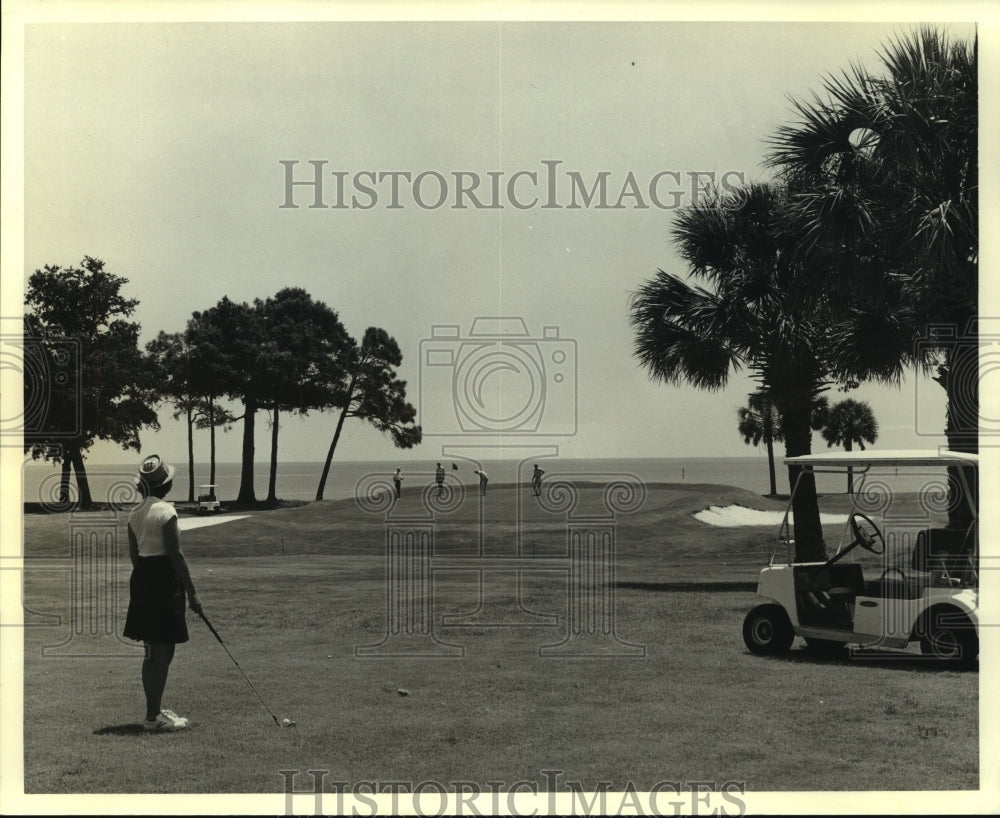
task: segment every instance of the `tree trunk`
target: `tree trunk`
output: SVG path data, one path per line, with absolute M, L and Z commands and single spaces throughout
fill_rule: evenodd
M 194 426 L 193 407 L 189 400 L 187 410 L 188 452 L 189 474 L 189 487 L 188 502 L 192 504 L 195 500 L 195 481 L 194 458 L 193 430 Z
M 771 436 L 766 436 L 766 442 L 769 470 L 770 494 L 769 496 L 774 496 L 777 494 L 776 487 L 776 473 L 774 460 L 773 443 Z
M 332 459 L 341 434 L 351 401 L 348 399 L 342 411 L 337 424 L 334 436 L 328 451 L 316 495 L 316 500 L 322 500 L 329 471 Z M 350 395 L 353 393 L 353 383 L 352 388 Z
M 795 547 L 795 558 L 797 562 L 809 562 L 822 561 L 826 559 L 815 484 L 815 478 L 811 471 L 804 471 L 800 466 L 788 465 L 790 488 L 793 493 L 792 504 Z M 782 426 L 786 448 L 786 456 L 790 457 L 811 454 L 811 432 L 809 402 L 805 400 L 800 407 L 782 409 Z
M 276 475 L 278 444 L 279 424 L 279 408 L 275 406 L 273 412 L 273 419 L 271 441 L 269 480 L 267 502 L 273 504 L 277 504 L 276 491 Z
M 945 433 L 949 450 L 961 452 L 978 453 L 979 397 L 979 383 L 978 338 L 961 338 L 955 345 L 947 348 L 944 367 L 938 379 L 946 390 L 947 404 Z M 948 470 L 950 487 L 948 522 L 949 528 L 966 529 L 972 524 L 973 516 L 960 477 L 963 472 L 970 489 L 975 506 L 978 510 L 978 473 L 975 468 L 951 466 Z
M 853 468 L 848 465 L 847 474 L 847 493 L 852 496 L 854 492 L 853 483 Z M 852 452 L 852 441 L 849 436 L 844 443 L 844 448 L 846 452 Z
M 254 488 L 254 445 L 256 400 L 248 396 L 245 400 L 245 409 L 242 448 L 241 479 L 237 502 L 244 505 L 256 503 Z
M 210 440 L 210 476 L 209 480 L 210 484 L 215 485 L 216 481 L 216 450 L 215 427 L 214 401 L 211 397 L 209 400 L 209 418 Z
M 71 467 L 72 463 L 69 448 L 64 446 L 63 451 L 62 468 L 59 492 L 59 504 L 61 505 L 70 503 L 70 483 Z
M 83 510 L 93 510 L 93 503 L 89 485 L 89 481 L 87 476 L 81 450 L 78 446 L 72 446 L 68 448 L 76 477 L 80 498 L 79 507 Z

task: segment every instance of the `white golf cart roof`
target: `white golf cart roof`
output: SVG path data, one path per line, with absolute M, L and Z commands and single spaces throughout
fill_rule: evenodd
M 850 467 L 864 468 L 870 467 L 927 466 L 978 465 L 978 455 L 974 454 L 947 450 L 867 450 L 865 451 L 837 451 L 784 458 L 785 465 L 799 465 L 806 468 L 819 467 L 845 468 Z

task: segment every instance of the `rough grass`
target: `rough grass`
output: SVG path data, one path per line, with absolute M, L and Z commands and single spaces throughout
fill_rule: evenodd
M 689 516 L 709 504 L 741 503 L 763 509 L 782 508 L 784 503 L 720 486 L 650 486 L 642 509 L 616 519 L 615 631 L 621 642 L 645 647 L 644 657 L 560 658 L 539 655 L 539 648 L 566 638 L 568 607 L 565 515 L 542 511 L 525 492 L 518 527 L 516 488 L 491 486 L 481 527 L 477 500 L 439 517 L 435 533 L 434 630 L 440 641 L 465 646 L 459 658 L 357 658 L 355 647 L 376 644 L 386 636 L 385 556 L 386 520 L 346 502 L 323 502 L 257 513 L 245 520 L 183 533 L 182 542 L 207 614 L 275 715 L 296 720 L 295 728 L 280 729 L 202 622 L 189 614 L 190 642 L 179 646 L 163 704 L 192 719 L 190 731 L 175 735 L 144 735 L 138 727 L 143 713 L 138 654 L 119 658 L 42 657 L 42 649 L 67 637 L 71 595 L 67 571 L 50 569 L 66 560 L 70 527 L 87 515 L 25 515 L 25 603 L 34 626 L 25 630 L 25 788 L 28 793 L 208 792 L 282 792 L 282 770 L 330 770 L 329 781 L 469 781 L 544 781 L 542 770 L 562 770 L 562 780 L 646 789 L 661 781 L 741 781 L 749 791 L 974 789 L 978 787 L 978 673 L 931 668 L 912 651 L 817 660 L 798 645 L 781 659 L 750 656 L 741 641 L 741 620 L 754 602 L 755 576 L 776 545 L 772 529 L 711 529 Z M 524 570 L 519 600 L 512 572 L 486 573 L 482 610 L 477 571 L 446 569 L 448 557 L 514 555 L 519 540 L 521 555 L 548 570 Z M 116 571 L 110 573 L 119 633 L 127 604 L 128 564 L 122 519 L 110 524 L 119 531 Z M 421 512 L 419 497 L 405 497 L 393 519 Z M 579 514 L 599 511 L 599 497 L 584 489 Z M 466 626 L 441 625 L 444 616 L 465 617 Z

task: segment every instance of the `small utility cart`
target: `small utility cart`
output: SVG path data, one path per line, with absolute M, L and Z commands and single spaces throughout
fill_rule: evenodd
M 199 492 L 197 504 L 197 511 L 199 514 L 211 512 L 217 513 L 221 511 L 221 505 L 217 498 L 215 490 L 217 486 L 214 484 L 199 485 Z
M 917 640 L 923 653 L 956 667 L 974 663 L 979 651 L 978 579 L 979 557 L 977 506 L 966 472 L 978 469 L 978 455 L 955 452 L 866 451 L 834 453 L 786 458 L 785 463 L 800 465 L 805 471 L 846 473 L 849 468 L 860 477 L 837 552 L 824 562 L 795 562 L 790 520 L 791 500 L 778 535 L 787 552 L 782 560 L 775 554 L 760 574 L 757 592 L 762 601 L 745 616 L 742 633 L 747 648 L 756 655 L 788 652 L 797 635 L 816 653 L 837 653 L 848 645 L 900 649 Z M 961 484 L 971 512 L 971 524 L 958 530 L 947 527 L 949 466 Z M 892 487 L 909 477 L 902 487 L 908 497 Z M 861 559 L 844 560 L 849 554 Z

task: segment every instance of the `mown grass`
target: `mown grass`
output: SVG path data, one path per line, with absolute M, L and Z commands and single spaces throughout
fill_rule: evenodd
M 558 642 L 566 636 L 568 595 L 564 571 L 525 572 L 521 600 L 511 597 L 509 578 L 487 588 L 489 606 L 476 627 L 442 626 L 440 616 L 474 613 L 479 600 L 475 571 L 445 571 L 435 579 L 435 632 L 442 641 L 465 645 L 464 658 L 357 658 L 355 647 L 377 643 L 385 636 L 385 520 L 342 501 L 258 513 L 246 520 L 184 532 L 182 542 L 209 618 L 276 715 L 296 720 L 295 728 L 279 729 L 202 622 L 189 615 L 190 642 L 178 647 L 164 703 L 192 720 L 188 733 L 146 736 L 138 728 L 143 709 L 138 658 L 43 658 L 41 646 L 60 641 L 67 631 L 69 582 L 65 572 L 28 567 L 24 601 L 39 624 L 43 615 L 63 617 L 61 626 L 28 628 L 25 637 L 25 786 L 27 792 L 281 792 L 281 770 L 330 770 L 329 781 L 505 781 L 543 781 L 542 770 L 562 770 L 563 779 L 644 790 L 663 780 L 742 781 L 749 791 L 975 789 L 978 785 L 978 674 L 930 668 L 912 650 L 881 657 L 871 651 L 836 661 L 817 659 L 798 646 L 784 658 L 751 657 L 741 640 L 741 620 L 754 601 L 753 582 L 776 542 L 772 529 L 710 529 L 689 516 L 709 503 L 741 502 L 760 508 L 782 508 L 782 503 L 726 487 L 652 486 L 642 510 L 618 519 L 614 623 L 621 641 L 646 647 L 641 658 L 555 658 L 539 655 L 539 646 Z M 435 554 L 512 553 L 511 489 L 493 491 L 481 541 L 475 508 L 453 513 L 435 531 Z M 525 504 L 521 553 L 550 565 L 565 549 L 565 520 Z M 26 515 L 24 534 L 28 559 L 67 555 L 68 515 Z M 127 603 L 128 564 L 120 519 L 116 609 L 120 626 Z M 522 607 L 559 619 L 551 626 L 498 628 L 489 623 L 523 618 Z

